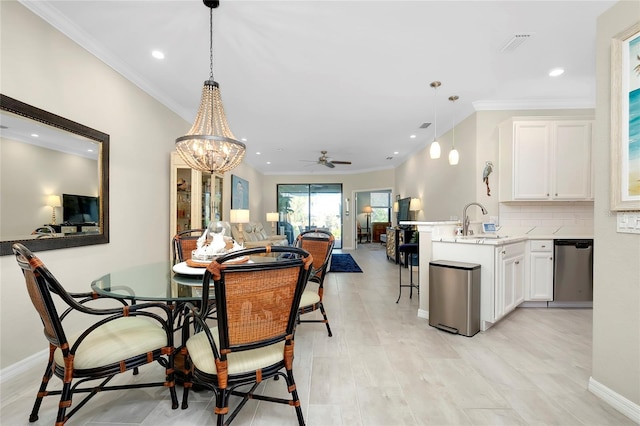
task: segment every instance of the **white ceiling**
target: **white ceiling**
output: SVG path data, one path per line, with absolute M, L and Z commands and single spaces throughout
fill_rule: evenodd
M 418 129 L 423 122 L 432 122 L 436 104 L 438 136 L 478 109 L 592 108 L 595 104 L 595 34 L 597 17 L 616 1 L 255 1 L 223 0 L 214 13 L 214 77 L 219 83 L 230 127 L 238 139 L 246 138 L 247 152 L 245 161 L 262 173 L 347 173 L 395 167 L 434 140 L 434 126 Z M 200 99 L 203 82 L 209 77 L 209 9 L 199 0 L 161 1 L 41 1 L 19 1 L 192 124 Z M 328 150 L 330 159 L 353 162 L 330 169 L 304 160 L 317 160 L 321 150 Z M 532 35 L 514 51 L 502 52 L 501 48 L 518 33 Z M 561 77 L 549 78 L 548 72 L 557 66 L 567 69 Z M 151 57 L 152 49 L 161 49 L 167 55 L 162 62 Z M 437 93 L 428 85 L 436 79 L 443 83 Z M 454 105 L 446 99 L 452 94 L 461 97 Z

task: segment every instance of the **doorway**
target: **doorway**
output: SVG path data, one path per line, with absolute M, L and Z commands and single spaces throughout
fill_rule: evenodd
M 332 184 L 277 184 L 278 209 L 281 215 L 280 219 L 281 225 L 292 229 L 285 229 L 285 234 L 291 232 L 294 238 L 301 232 L 314 228 L 325 229 L 333 234 L 335 238 L 335 248 L 342 248 L 342 184 Z

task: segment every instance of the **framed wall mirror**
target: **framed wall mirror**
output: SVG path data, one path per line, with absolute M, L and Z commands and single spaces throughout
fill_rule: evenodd
M 33 251 L 40 251 L 109 243 L 109 135 L 4 95 L 0 95 L 0 255 L 12 254 L 11 247 L 13 243 L 20 242 Z

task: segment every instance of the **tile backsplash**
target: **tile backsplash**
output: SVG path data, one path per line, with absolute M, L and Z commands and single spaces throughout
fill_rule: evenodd
M 499 209 L 499 221 L 501 226 L 525 227 L 534 226 L 543 227 L 566 226 L 593 229 L 593 224 L 594 210 L 593 203 L 560 202 L 548 203 L 531 203 L 506 204 L 501 202 Z

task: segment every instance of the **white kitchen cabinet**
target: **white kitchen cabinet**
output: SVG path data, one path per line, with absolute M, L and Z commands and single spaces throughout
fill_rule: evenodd
M 500 125 L 500 201 L 575 201 L 592 200 L 592 162 L 591 155 L 592 133 L 592 119 L 554 119 L 547 117 L 527 119 L 514 119 Z
M 525 301 L 549 301 L 553 300 L 553 240 L 529 240 L 529 253 L 528 272 Z
M 524 301 L 525 269 L 525 242 L 517 242 L 519 243 L 507 244 L 496 248 L 496 276 L 497 280 L 495 284 L 495 320 L 498 320 L 515 309 L 518 305 Z

